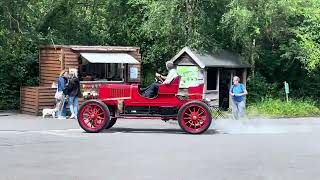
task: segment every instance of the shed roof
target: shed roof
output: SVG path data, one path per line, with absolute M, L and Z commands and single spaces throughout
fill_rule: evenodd
M 216 54 L 208 53 L 200 53 L 199 51 L 188 48 L 190 47 L 185 47 L 175 56 L 171 59 L 172 62 L 176 61 L 182 54 L 187 53 L 201 68 L 210 67 L 216 67 L 237 68 L 249 68 L 250 66 L 249 64 L 241 61 L 241 57 L 237 54 L 226 50 L 223 50 Z
M 125 51 L 127 52 L 140 50 L 140 48 L 138 47 L 120 46 L 89 46 L 71 45 L 46 45 L 44 46 L 40 46 L 41 49 L 50 48 L 69 48 L 75 51 L 84 52 L 88 52 L 93 51 L 100 52 L 117 51 Z

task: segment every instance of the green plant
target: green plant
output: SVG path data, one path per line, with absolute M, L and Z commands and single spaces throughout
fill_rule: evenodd
M 283 101 L 279 99 L 266 98 L 261 101 L 250 105 L 247 110 L 249 115 L 263 115 L 267 116 L 284 117 L 309 116 L 319 116 L 320 114 L 320 109 L 316 104 L 314 101 L 308 99 L 306 100 L 292 99 L 288 101 L 290 102 Z

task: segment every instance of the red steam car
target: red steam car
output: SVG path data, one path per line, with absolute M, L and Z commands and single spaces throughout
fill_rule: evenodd
M 98 99 L 85 101 L 80 108 L 78 116 L 78 121 L 81 127 L 87 132 L 100 132 L 101 130 L 111 128 L 116 123 L 117 118 L 136 119 L 142 119 L 140 118 L 168 120 L 170 119 L 177 120 L 180 126 L 185 132 L 193 134 L 200 134 L 206 131 L 209 127 L 212 121 L 210 109 L 202 97 L 203 87 L 203 83 L 195 87 L 189 87 L 184 95 L 178 94 L 180 81 L 180 77 L 179 76 L 169 84 L 161 84 L 157 96 L 153 98 L 147 98 L 143 96 L 139 84 L 107 84 L 100 87 L 98 91 Z

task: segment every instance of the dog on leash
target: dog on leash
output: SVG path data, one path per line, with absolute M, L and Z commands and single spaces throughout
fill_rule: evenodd
M 55 115 L 58 110 L 58 108 L 51 109 L 49 108 L 44 108 L 42 112 L 42 117 L 45 118 L 45 116 L 50 115 L 53 117 L 51 118 L 55 118 Z

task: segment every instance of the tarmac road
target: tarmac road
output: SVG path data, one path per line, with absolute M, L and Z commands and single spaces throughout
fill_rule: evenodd
M 182 133 L 176 122 L 166 122 L 151 120 L 119 120 L 113 129 L 96 134 L 83 133 L 75 120 L 61 120 L 16 114 L 9 116 L 0 116 L 0 179 L 15 179 L 50 180 L 65 179 L 70 180 L 75 179 L 140 180 L 145 179 L 190 180 L 284 180 L 319 179 L 320 149 L 319 141 L 320 137 L 320 118 L 270 119 L 264 119 L 258 118 L 245 121 L 217 120 L 206 134 L 200 135 L 190 135 Z

